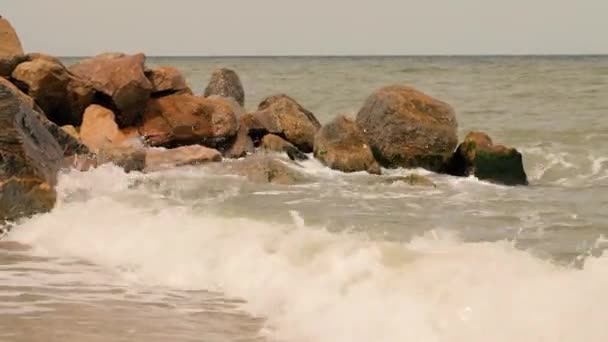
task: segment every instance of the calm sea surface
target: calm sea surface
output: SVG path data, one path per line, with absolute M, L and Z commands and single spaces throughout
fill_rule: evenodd
M 414 187 L 400 183 L 390 184 L 368 174 L 345 174 L 324 168 L 314 160 L 303 163 L 309 182 L 293 186 L 252 184 L 237 176 L 222 176 L 202 165 L 151 174 L 126 174 L 109 165 L 87 173 L 72 172 L 60 176 L 60 200 L 53 212 L 23 221 L 0 242 L 0 341 L 267 341 L 298 342 L 419 341 L 575 341 L 608 342 L 608 251 L 608 159 L 608 57 L 583 57 L 200 58 L 149 58 L 149 65 L 173 65 L 183 71 L 196 94 L 202 92 L 214 67 L 229 67 L 238 71 L 246 90 L 246 109 L 253 111 L 264 97 L 281 92 L 291 95 L 324 122 L 341 113 L 354 117 L 368 94 L 387 84 L 408 84 L 452 105 L 457 112 L 460 138 L 472 129 L 488 132 L 496 142 L 516 147 L 522 151 L 531 186 L 509 188 L 485 183 L 472 178 L 459 179 L 418 170 L 386 170 L 384 177 L 414 173 L 429 174 L 437 188 Z

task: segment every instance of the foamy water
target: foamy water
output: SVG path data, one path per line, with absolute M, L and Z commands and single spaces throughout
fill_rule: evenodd
M 149 174 L 127 173 L 109 165 L 87 173 L 71 172 L 62 175 L 59 184 L 60 201 L 52 212 L 19 222 L 0 243 L 0 341 L 279 341 L 283 342 L 438 341 L 607 341 L 608 289 L 608 260 L 603 251 L 608 247 L 608 128 L 599 117 L 607 107 L 607 98 L 590 90 L 608 77 L 606 60 L 555 60 L 542 63 L 532 60 L 448 62 L 419 60 L 405 69 L 412 60 L 354 60 L 317 62 L 313 59 L 296 62 L 230 61 L 241 66 L 244 80 L 267 86 L 282 78 L 287 92 L 306 81 L 312 69 L 324 88 L 334 84 L 333 102 L 322 102 L 326 94 L 300 93 L 299 99 L 326 121 L 329 113 L 359 106 L 352 96 L 364 92 L 366 84 L 338 88 L 340 70 L 360 70 L 359 78 L 385 82 L 390 70 L 400 70 L 417 86 L 417 80 L 456 106 L 462 133 L 470 128 L 481 128 L 522 151 L 531 186 L 511 188 L 484 183 L 472 178 L 453 178 L 416 170 L 386 170 L 383 177 L 331 171 L 313 160 L 302 163 L 308 182 L 292 186 L 252 184 L 240 177 L 216 173 L 217 166 L 189 167 Z M 425 174 L 437 184 L 437 188 L 415 187 L 386 179 L 413 173 Z M 182 65 L 197 83 L 217 61 L 185 61 Z M 280 66 L 301 78 L 287 80 Z M 254 86 L 252 98 L 262 91 Z M 570 92 L 578 97 L 558 96 Z M 258 75 L 249 71 L 262 67 Z

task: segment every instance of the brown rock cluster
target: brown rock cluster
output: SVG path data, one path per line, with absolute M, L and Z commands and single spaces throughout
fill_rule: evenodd
M 28 215 L 49 210 L 54 206 L 56 176 L 59 169 L 66 166 L 84 170 L 106 163 L 113 163 L 129 171 L 151 172 L 179 166 L 218 162 L 225 158 L 239 159 L 221 164 L 224 171 L 245 176 L 252 181 L 288 184 L 306 181 L 297 161 L 307 160 L 310 152 L 324 165 L 343 172 L 366 172 L 379 175 L 382 168 L 424 168 L 457 176 L 474 176 L 480 179 L 510 185 L 527 184 L 521 155 L 517 150 L 494 144 L 484 133 L 470 133 L 457 148 L 457 123 L 454 111 L 449 105 L 410 87 L 395 85 L 379 89 L 368 98 L 354 120 L 341 115 L 322 126 L 314 114 L 294 99 L 284 94 L 269 96 L 252 113 L 244 110 L 245 94 L 239 75 L 231 69 L 219 69 L 214 71 L 203 95 L 195 95 L 178 69 L 168 66 L 147 68 L 144 54 L 107 53 L 88 58 L 66 68 L 59 58 L 38 53 L 25 54 L 18 37 L 9 22 L 0 17 L 0 221 L 12 220 Z M 399 179 L 411 184 L 435 185 L 423 178 Z M 277 153 L 286 155 L 292 160 L 276 157 Z M 259 149 L 270 153 L 256 153 Z

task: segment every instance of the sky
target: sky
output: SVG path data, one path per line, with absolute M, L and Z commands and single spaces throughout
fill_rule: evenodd
M 233 0 L 0 0 L 0 15 L 8 19 L 16 29 L 26 50 L 30 52 L 44 52 L 61 56 L 84 56 L 106 51 L 141 52 L 151 55 L 184 56 L 271 55 L 453 55 L 516 54 L 608 54 L 608 0 Z

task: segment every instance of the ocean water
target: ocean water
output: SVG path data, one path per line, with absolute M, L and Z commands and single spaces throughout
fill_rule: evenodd
M 331 171 L 313 160 L 302 163 L 309 182 L 292 186 L 252 184 L 237 176 L 221 175 L 202 165 L 149 174 L 127 173 L 109 165 L 87 173 L 62 173 L 59 184 L 60 201 L 52 212 L 24 220 L 0 241 L 0 341 L 275 341 L 279 342 L 490 341 L 608 341 L 608 179 L 608 57 L 576 57 L 213 58 L 151 58 L 150 65 L 170 64 L 184 71 L 195 93 L 202 93 L 212 69 L 222 66 L 237 69 L 246 88 L 246 108 L 252 111 L 263 97 L 279 92 L 290 94 L 325 123 L 338 113 L 354 116 L 367 96 L 380 86 L 397 83 L 410 85 L 451 104 L 457 112 L 461 139 L 470 130 L 484 130 L 497 142 L 517 147 L 523 154 L 530 187 L 505 187 L 481 182 L 473 178 L 456 178 L 415 170 L 386 170 L 383 177 Z M 413 173 L 428 175 L 438 186 L 430 188 L 383 182 L 382 178 Z

